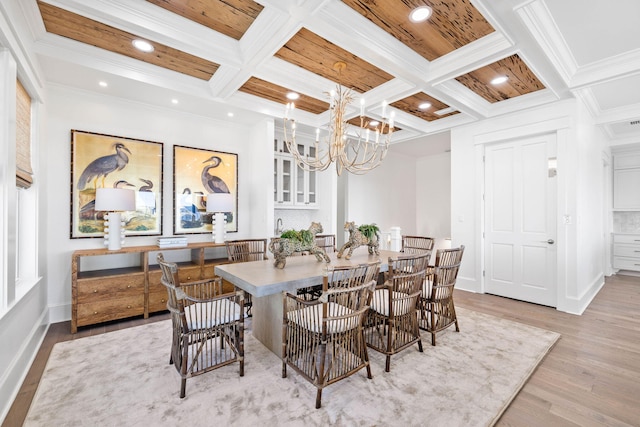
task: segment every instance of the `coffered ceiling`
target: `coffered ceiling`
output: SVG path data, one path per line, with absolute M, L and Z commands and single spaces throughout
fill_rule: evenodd
M 203 114 L 224 117 L 222 112 L 233 111 L 238 119 L 247 113 L 283 116 L 287 93 L 293 90 L 302 96 L 296 103 L 297 121 L 318 128 L 327 123 L 329 103 L 326 93 L 340 85 L 352 89 L 356 100 L 348 118 L 358 118 L 361 98 L 366 117 L 381 118 L 383 101 L 395 115 L 394 142 L 429 143 L 427 138 L 463 124 L 576 96 L 582 98 L 613 144 L 640 143 L 640 111 L 640 28 L 635 21 L 640 14 L 640 0 L 618 0 L 614 3 L 591 0 L 224 0 L 21 0 L 20 5 L 42 75 L 51 82 Z M 427 4 L 434 12 L 426 22 L 416 23 L 409 19 L 410 10 Z M 148 40 L 155 48 L 151 53 L 140 52 L 131 45 L 134 39 Z M 508 77 L 504 84 L 489 83 L 498 76 Z M 110 83 L 107 89 L 97 86 L 99 80 Z

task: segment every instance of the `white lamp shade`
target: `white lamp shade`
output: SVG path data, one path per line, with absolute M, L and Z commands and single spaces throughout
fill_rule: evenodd
M 229 193 L 211 193 L 207 195 L 207 199 L 206 208 L 207 212 L 232 212 L 234 209 L 234 203 L 235 201 L 233 195 Z
M 96 188 L 95 211 L 132 211 L 136 209 L 136 204 L 135 191 L 130 189 L 112 188 Z

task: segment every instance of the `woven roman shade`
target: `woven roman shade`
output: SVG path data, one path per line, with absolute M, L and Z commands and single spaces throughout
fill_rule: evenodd
M 16 80 L 16 174 L 16 186 L 23 188 L 29 188 L 33 182 L 33 171 L 31 165 L 31 137 L 30 133 L 31 121 L 31 99 L 29 95 L 22 85 L 19 80 Z

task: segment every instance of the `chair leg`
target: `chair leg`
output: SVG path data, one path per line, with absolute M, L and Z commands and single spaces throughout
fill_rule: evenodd
M 186 394 L 186 378 L 182 378 L 181 383 L 181 385 L 180 398 L 184 398 Z
M 418 343 L 419 352 L 423 352 L 423 347 L 421 339 L 420 340 L 419 338 Z
M 316 404 L 316 409 L 322 408 L 321 407 L 321 401 L 322 393 L 322 389 L 318 389 L 317 391 Z
M 390 372 L 390 367 L 391 355 L 387 355 L 386 358 L 385 368 L 385 372 Z
M 436 346 L 436 336 L 435 332 L 433 332 L 431 333 L 432 339 L 432 346 Z
M 282 378 L 286 378 L 287 376 L 287 371 L 286 362 L 283 357 L 282 368 Z

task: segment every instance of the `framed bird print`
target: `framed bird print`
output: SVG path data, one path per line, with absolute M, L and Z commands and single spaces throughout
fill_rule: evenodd
M 211 233 L 213 212 L 207 212 L 206 205 L 207 195 L 213 193 L 230 193 L 234 202 L 233 210 L 225 213 L 225 228 L 227 232 L 237 232 L 238 178 L 238 158 L 237 154 L 181 146 L 175 145 L 174 150 L 174 180 L 174 234 L 186 234 Z
M 71 130 L 71 238 L 104 237 L 104 211 L 95 211 L 95 202 L 96 188 L 102 187 L 131 189 L 136 191 L 135 210 L 122 213 L 125 235 L 136 236 L 162 235 L 163 143 L 75 130 Z

